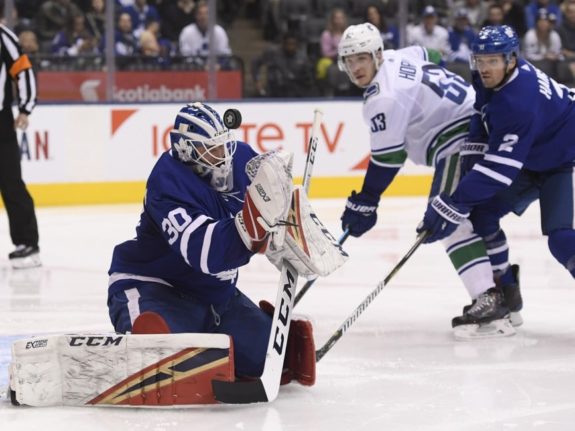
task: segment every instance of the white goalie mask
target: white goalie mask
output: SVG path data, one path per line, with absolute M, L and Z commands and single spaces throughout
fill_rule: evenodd
M 364 24 L 353 25 L 349 26 L 344 32 L 338 46 L 338 66 L 340 70 L 345 72 L 353 83 L 357 84 L 351 72 L 348 68 L 345 62 L 345 57 L 356 54 L 367 53 L 371 55 L 373 59 L 376 72 L 379 68 L 381 63 L 381 53 L 378 59 L 378 52 L 383 53 L 384 47 L 382 38 L 380 32 L 375 26 L 370 23 L 362 23 Z
M 174 127 L 170 132 L 171 149 L 172 157 L 190 166 L 199 175 L 209 179 L 211 186 L 219 192 L 227 192 L 233 188 L 233 179 L 232 162 L 237 144 L 233 133 L 224 124 L 219 114 L 206 104 L 198 102 L 184 106 L 176 116 Z

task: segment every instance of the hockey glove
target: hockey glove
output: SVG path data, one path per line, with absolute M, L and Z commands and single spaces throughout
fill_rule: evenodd
M 291 173 L 293 154 L 281 152 L 271 152 L 256 158 L 257 166 L 248 164 L 245 169 L 254 169 L 252 183 L 247 187 L 242 210 L 237 213 L 235 219 L 235 224 L 240 237 L 248 249 L 253 252 L 264 252 L 267 246 L 269 235 L 274 233 L 275 247 L 282 247 L 285 236 L 285 222 L 290 205 L 293 187 Z
M 488 148 L 488 144 L 484 143 L 465 142 L 461 147 L 459 152 L 460 158 L 460 168 L 462 177 L 472 169 L 475 164 L 483 159 L 484 155 Z
M 377 210 L 379 198 L 364 192 L 357 193 L 353 190 L 351 196 L 348 197 L 345 210 L 341 218 L 342 222 L 342 231 L 349 229 L 350 236 L 359 237 L 371 229 L 376 224 L 377 218 Z
M 431 243 L 442 239 L 453 233 L 457 228 L 460 223 L 469 217 L 469 209 L 462 205 L 455 204 L 447 194 L 443 193 L 438 196 L 434 197 L 428 205 L 423 220 L 416 229 L 418 233 L 428 231 L 429 234 L 423 243 Z

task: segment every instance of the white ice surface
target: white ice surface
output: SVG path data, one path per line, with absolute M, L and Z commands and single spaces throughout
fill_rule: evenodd
M 6 256 L 11 249 L 5 212 L 0 213 L 0 431 L 27 430 L 121 431 L 219 430 L 423 430 L 454 431 L 575 430 L 575 284 L 567 272 L 553 259 L 540 232 L 539 211 L 535 205 L 521 219 L 511 215 L 504 223 L 512 249 L 512 261 L 520 264 L 525 309 L 522 314 L 525 322 L 514 338 L 457 343 L 452 337 L 450 321 L 469 300 L 440 245 L 423 245 L 317 366 L 317 384 L 310 388 L 293 384 L 281 388 L 278 399 L 270 404 L 246 406 L 219 406 L 166 410 L 122 408 L 32 408 L 11 406 L 3 392 L 6 385 L 10 342 L 21 336 L 48 333 L 112 330 L 106 309 L 107 271 L 113 245 L 133 236 L 140 209 L 137 205 L 83 207 L 38 208 L 43 268 L 33 271 L 11 271 Z M 384 198 L 380 207 L 378 226 L 361 239 L 349 239 L 345 247 L 351 257 L 346 265 L 328 278 L 318 280 L 295 310 L 313 318 L 317 348 L 321 346 L 412 245 L 415 239 L 414 229 L 424 211 L 424 198 Z M 240 273 L 239 288 L 254 300 L 265 298 L 274 301 L 279 273 L 259 255 Z M 318 214 L 336 236 L 340 235 L 339 218 L 344 203 L 342 199 L 313 201 Z

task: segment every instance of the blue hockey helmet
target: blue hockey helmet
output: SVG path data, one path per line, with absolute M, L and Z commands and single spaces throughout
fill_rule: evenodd
M 472 59 L 471 66 L 475 70 L 474 56 L 483 55 L 502 54 L 507 62 L 511 60 L 512 56 L 518 57 L 520 46 L 519 39 L 512 27 L 505 25 L 499 26 L 487 26 L 482 28 L 472 43 L 471 48 L 473 54 L 471 58 Z
M 208 176 L 213 187 L 219 191 L 226 191 L 231 188 L 232 170 L 232 160 L 237 144 L 233 132 L 226 127 L 219 114 L 211 107 L 200 102 L 185 105 L 178 113 L 175 120 L 174 127 L 170 132 L 171 150 L 172 157 L 192 167 L 195 172 L 202 176 Z

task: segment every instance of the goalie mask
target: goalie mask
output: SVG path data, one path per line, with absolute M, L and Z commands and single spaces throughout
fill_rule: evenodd
M 346 73 L 352 82 L 357 85 L 356 81 L 345 62 L 345 57 L 356 54 L 367 53 L 371 55 L 374 63 L 376 73 L 379 68 L 382 60 L 381 54 L 383 53 L 384 47 L 380 32 L 375 26 L 370 23 L 362 23 L 364 24 L 353 25 L 349 26 L 344 32 L 338 46 L 338 68 Z
M 233 179 L 232 162 L 237 144 L 233 132 L 226 128 L 219 114 L 213 109 L 207 105 L 199 102 L 187 105 L 180 110 L 176 117 L 174 127 L 170 132 L 171 150 L 172 157 L 191 167 L 194 172 L 202 177 L 207 178 L 214 189 L 220 192 L 230 191 L 233 187 Z

